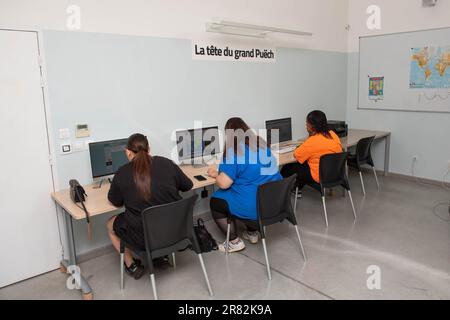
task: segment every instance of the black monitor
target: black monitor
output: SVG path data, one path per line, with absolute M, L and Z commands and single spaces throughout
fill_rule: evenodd
M 201 158 L 218 154 L 220 152 L 219 131 L 217 126 L 215 127 L 211 127 L 176 131 L 176 138 L 178 157 L 179 161 L 188 160 L 192 160 L 196 158 Z
M 125 150 L 127 145 L 128 139 L 121 139 L 115 140 L 98 142 L 90 143 L 89 146 L 90 158 L 92 173 L 93 178 L 97 178 L 115 174 L 118 169 L 122 166 L 128 163 L 128 159 L 126 155 Z
M 266 121 L 267 138 L 267 142 L 270 146 L 272 143 L 272 130 L 279 130 L 279 140 L 278 142 L 274 141 L 273 143 L 280 143 L 290 141 L 292 140 L 292 122 L 291 118 L 283 118 L 285 119 L 281 119 Z

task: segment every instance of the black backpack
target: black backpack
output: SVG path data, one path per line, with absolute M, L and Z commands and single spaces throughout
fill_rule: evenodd
M 215 240 L 205 227 L 203 219 L 199 218 L 197 221 L 197 225 L 194 226 L 195 233 L 197 237 L 201 251 L 202 253 L 207 252 L 209 252 L 213 250 L 217 250 L 218 248 L 217 244 Z

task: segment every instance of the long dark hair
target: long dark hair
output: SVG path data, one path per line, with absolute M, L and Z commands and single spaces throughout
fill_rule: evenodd
M 151 187 L 151 164 L 152 160 L 149 154 L 150 149 L 147 137 L 141 134 L 134 134 L 129 137 L 127 145 L 127 149 L 135 154 L 135 156 L 131 162 L 133 170 L 133 177 L 137 187 L 138 191 L 143 198 L 147 201 L 150 199 Z
M 330 139 L 332 138 L 329 132 L 328 123 L 327 117 L 326 117 L 325 113 L 319 110 L 315 110 L 315 111 L 310 112 L 307 117 L 307 122 L 311 125 L 314 130 L 316 134 L 321 134 L 327 138 Z
M 267 144 L 264 139 L 254 133 L 242 118 L 235 117 L 228 120 L 225 126 L 225 132 L 226 138 L 224 150 L 223 154 L 225 159 L 227 152 L 227 150 L 232 144 L 234 148 L 234 154 L 238 154 L 239 150 L 239 147 L 242 142 L 250 148 L 253 149 L 256 147 L 256 151 L 267 146 Z M 232 132 L 234 133 L 239 130 L 243 130 L 241 131 L 246 135 L 242 136 L 238 135 L 229 136 Z M 251 143 L 252 141 L 255 142 L 256 140 L 256 145 L 255 147 L 255 143 Z

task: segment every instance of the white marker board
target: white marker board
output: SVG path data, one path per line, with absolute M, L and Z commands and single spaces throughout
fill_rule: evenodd
M 410 88 L 410 80 L 412 53 L 412 48 L 439 47 L 450 48 L 450 28 L 437 29 L 364 37 L 360 37 L 359 84 L 358 108 L 362 109 L 431 112 L 450 112 L 450 88 Z M 384 99 L 374 100 L 369 98 L 369 77 L 384 77 Z M 434 63 L 428 67 L 433 72 L 437 72 Z M 447 66 L 445 76 L 450 76 L 450 66 Z

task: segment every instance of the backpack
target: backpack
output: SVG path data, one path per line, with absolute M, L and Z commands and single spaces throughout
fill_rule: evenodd
M 201 251 L 202 253 L 207 252 L 209 252 L 213 250 L 218 250 L 217 242 L 215 240 L 205 227 L 203 219 L 199 218 L 197 221 L 197 225 L 194 226 L 195 233 L 197 237 Z

